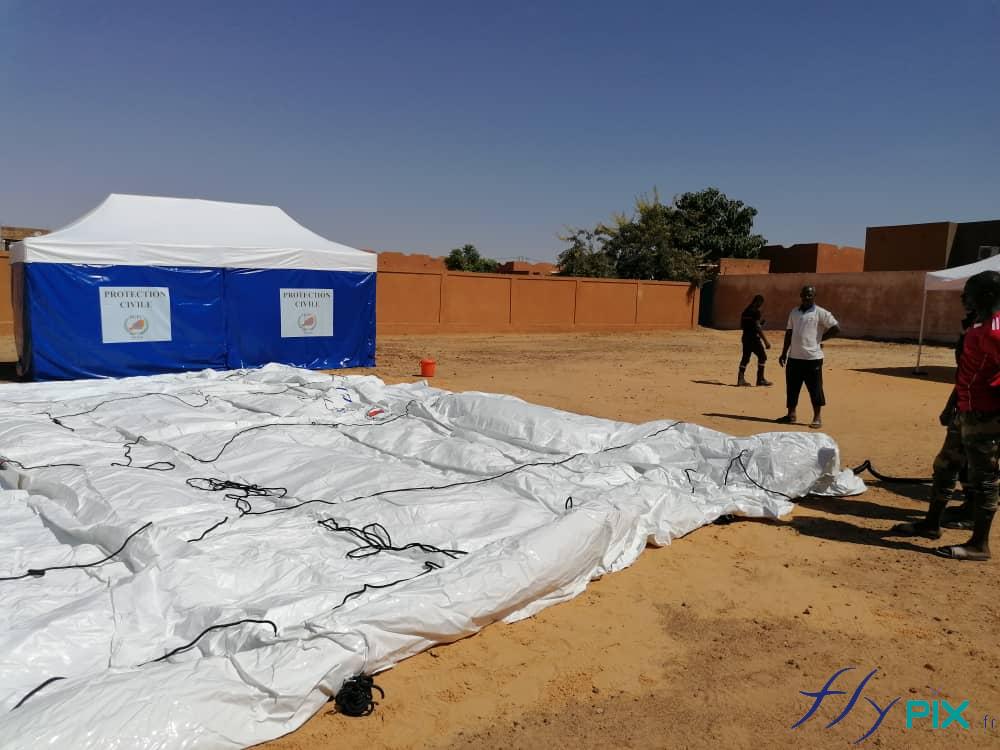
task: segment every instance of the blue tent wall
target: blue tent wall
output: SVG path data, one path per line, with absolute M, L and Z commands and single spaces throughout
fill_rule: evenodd
M 228 366 L 233 368 L 262 366 L 270 361 L 311 369 L 328 369 L 375 366 L 375 325 L 376 273 L 290 269 L 227 269 L 224 276 L 227 319 Z M 282 289 L 330 290 L 332 297 L 332 335 L 312 335 L 300 330 L 296 336 L 282 336 L 280 293 Z
M 21 274 L 23 358 L 20 366 L 28 377 L 39 380 L 105 377 L 121 377 L 210 368 L 223 369 L 226 365 L 226 345 L 224 332 L 223 273 L 220 269 L 119 266 L 98 266 L 28 263 Z M 166 287 L 170 288 L 171 340 L 103 343 L 100 298 L 100 286 Z

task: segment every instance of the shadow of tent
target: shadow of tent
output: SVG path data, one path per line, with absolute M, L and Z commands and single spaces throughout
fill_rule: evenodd
M 857 372 L 889 376 L 944 383 L 954 383 L 955 375 L 955 368 L 950 366 L 935 366 L 922 367 L 921 374 L 915 374 L 912 367 L 857 368 L 852 371 Z

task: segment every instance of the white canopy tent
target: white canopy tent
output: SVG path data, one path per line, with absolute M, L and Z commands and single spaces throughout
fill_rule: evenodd
M 944 291 L 962 289 L 967 279 L 975 274 L 985 271 L 995 271 L 1000 272 L 1000 256 L 993 256 L 974 263 L 938 271 L 928 272 L 925 277 L 923 301 L 921 315 L 917 363 L 914 371 L 919 371 L 921 358 L 927 299 L 927 293 L 931 291 Z

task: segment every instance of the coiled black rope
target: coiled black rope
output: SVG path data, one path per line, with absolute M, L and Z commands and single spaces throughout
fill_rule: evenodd
M 362 674 L 346 680 L 334 698 L 335 704 L 338 712 L 348 716 L 359 717 L 370 715 L 374 710 L 377 703 L 373 700 L 372 689 L 377 690 L 384 700 L 385 692 L 375 684 L 372 677 Z
M 18 576 L 0 577 L 0 581 L 10 581 L 19 580 L 30 577 L 41 577 L 50 571 L 58 570 L 81 569 L 98 566 L 110 560 L 122 552 L 131 540 L 139 534 L 152 526 L 152 521 L 147 523 L 129 535 L 124 541 L 118 549 L 105 557 L 95 562 L 83 564 L 76 564 L 45 567 L 47 568 L 28 569 L 28 571 Z
M 65 677 L 57 676 L 48 679 L 33 689 L 18 701 L 11 710 L 15 710 L 22 706 L 24 703 L 40 691 L 52 683 L 61 680 L 66 679 Z
M 195 489 L 212 492 L 235 490 L 240 493 L 228 492 L 223 496 L 227 499 L 234 501 L 235 506 L 242 516 L 253 511 L 247 497 L 269 497 L 282 498 L 287 495 L 287 488 L 281 487 L 261 487 L 255 484 L 248 484 L 208 477 L 194 477 L 186 480 L 186 484 Z
M 930 484 L 933 480 L 929 478 L 905 477 L 893 477 L 880 473 L 872 466 L 871 461 L 866 459 L 863 463 L 851 470 L 856 476 L 866 471 L 882 482 L 900 484 Z
M 429 554 L 442 554 L 452 559 L 469 553 L 465 551 L 454 549 L 444 549 L 424 543 L 415 542 L 400 546 L 394 546 L 388 530 L 381 523 L 372 523 L 360 528 L 356 527 L 340 525 L 334 518 L 319 520 L 318 524 L 333 532 L 347 533 L 361 543 L 361 546 L 349 551 L 346 556 L 351 559 L 362 559 L 373 556 L 385 551 L 403 552 L 412 549 L 418 549 Z
M 243 624 L 253 624 L 270 625 L 274 632 L 276 638 L 278 634 L 278 627 L 272 620 L 247 618 L 232 622 L 219 624 L 211 626 L 202 631 L 197 637 L 188 643 L 172 650 L 162 656 L 145 663 L 146 664 L 160 662 L 194 647 L 200 639 L 210 632 L 237 626 Z
M 131 454 L 131 450 L 141 442 L 146 441 L 145 437 L 140 435 L 134 440 L 124 444 L 124 457 L 128 463 L 111 462 L 111 466 L 157 471 L 169 471 L 175 469 L 176 465 L 172 462 L 168 461 L 159 461 L 153 462 L 145 466 L 134 466 Z

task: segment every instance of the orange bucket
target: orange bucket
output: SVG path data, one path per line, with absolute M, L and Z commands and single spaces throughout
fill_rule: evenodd
M 436 361 L 432 359 L 423 359 L 420 361 L 421 375 L 423 377 L 434 377 L 436 368 Z

